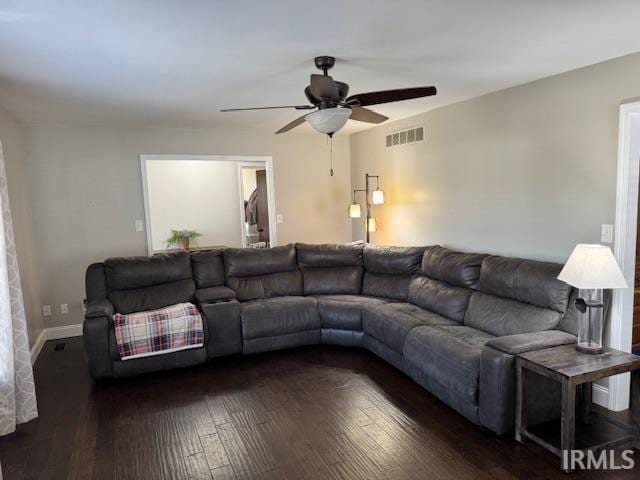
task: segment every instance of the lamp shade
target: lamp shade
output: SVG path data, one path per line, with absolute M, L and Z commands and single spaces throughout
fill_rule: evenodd
M 352 218 L 360 218 L 361 216 L 361 208 L 360 204 L 354 202 L 354 203 L 350 204 L 349 209 L 349 217 Z
M 322 109 L 306 115 L 305 119 L 314 129 L 320 133 L 327 134 L 332 134 L 343 128 L 351 115 L 352 111 L 350 108 L 330 108 Z
M 602 245 L 594 244 L 577 244 L 559 275 L 558 279 L 563 281 L 568 284 L 580 289 L 604 289 L 627 288 L 627 284 L 610 248 Z
M 383 190 L 377 189 L 372 192 L 372 203 L 375 204 L 384 204 L 384 194 Z
M 369 217 L 367 223 L 367 231 L 373 233 L 371 232 L 376 232 L 377 229 L 376 220 L 374 217 Z

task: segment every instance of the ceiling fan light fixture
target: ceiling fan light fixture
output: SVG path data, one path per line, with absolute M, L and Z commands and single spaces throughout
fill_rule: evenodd
M 319 110 L 309 114 L 305 117 L 308 123 L 318 132 L 329 135 L 339 131 L 346 123 L 351 115 L 351 109 L 335 107 L 336 108 L 328 108 Z

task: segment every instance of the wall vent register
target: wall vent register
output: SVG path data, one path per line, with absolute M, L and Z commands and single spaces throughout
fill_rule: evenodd
M 400 145 L 408 144 L 412 143 L 421 142 L 424 140 L 424 127 L 420 126 L 421 127 L 412 127 L 412 128 L 390 133 L 386 135 L 386 147 L 394 147 Z

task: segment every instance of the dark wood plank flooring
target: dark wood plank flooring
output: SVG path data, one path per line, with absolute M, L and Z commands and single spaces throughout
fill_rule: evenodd
M 321 346 L 216 361 L 204 366 L 95 385 L 89 379 L 80 338 L 66 340 L 66 349 L 54 352 L 55 342 L 47 342 L 35 366 L 40 417 L 0 440 L 0 456 L 5 480 L 28 479 L 308 479 L 458 479 L 543 479 L 568 478 L 559 471 L 558 459 L 535 444 L 518 445 L 511 436 L 499 437 L 467 421 L 394 368 L 365 351 Z M 640 478 L 640 471 L 576 472 L 572 478 Z

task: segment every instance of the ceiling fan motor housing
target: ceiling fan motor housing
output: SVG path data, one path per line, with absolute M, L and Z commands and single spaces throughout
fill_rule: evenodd
M 315 57 L 314 61 L 317 68 L 323 71 L 326 76 L 327 71 L 331 69 L 335 64 L 335 57 L 329 56 L 319 56 Z

